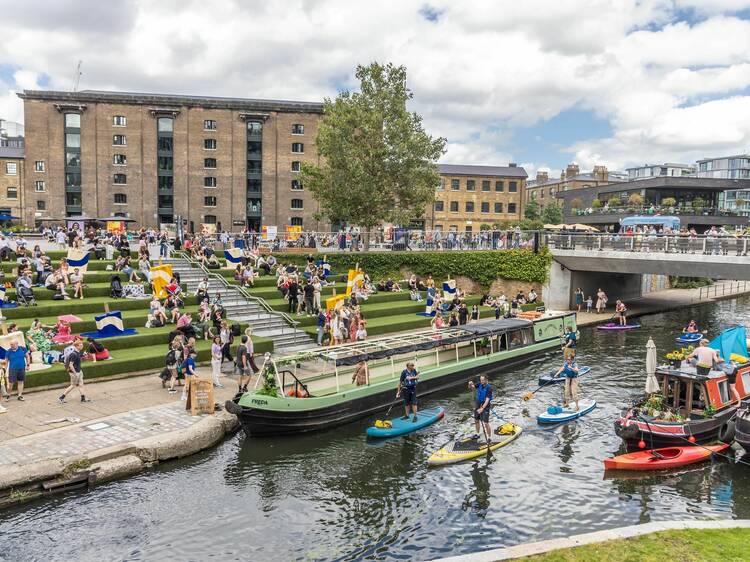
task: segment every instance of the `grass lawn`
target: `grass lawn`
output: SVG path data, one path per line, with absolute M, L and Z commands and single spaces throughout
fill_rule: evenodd
M 738 528 L 736 529 L 705 529 L 671 530 L 637 537 L 554 551 L 546 554 L 520 558 L 515 560 L 539 562 L 664 562 L 668 561 L 691 562 L 722 562 L 750 560 L 747 546 L 750 539 L 750 529 Z

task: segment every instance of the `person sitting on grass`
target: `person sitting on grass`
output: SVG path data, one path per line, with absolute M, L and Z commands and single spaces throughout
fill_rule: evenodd
M 66 285 L 62 278 L 58 272 L 53 272 L 46 278 L 45 283 L 45 288 L 49 290 L 54 292 L 59 295 L 65 300 L 69 300 L 70 298 L 66 291 Z
M 391 279 L 393 278 L 388 278 L 388 279 L 385 284 L 385 291 L 392 292 L 399 292 L 402 290 L 400 285 L 396 282 Z
M 416 302 L 420 302 L 423 300 L 421 295 L 416 288 L 411 288 L 410 291 L 410 300 Z
M 242 271 L 242 276 L 241 280 L 243 286 L 248 287 L 254 287 L 254 280 L 255 274 L 252 266 L 248 264 Z
M 177 321 L 176 329 L 180 331 L 188 338 L 196 338 L 196 332 L 194 326 L 192 326 L 192 319 L 191 314 L 186 312 L 186 313 L 181 314 Z
M 169 322 L 176 323 L 180 315 L 180 312 L 176 297 L 173 295 L 169 295 L 165 300 L 164 304 L 164 308 L 169 316 Z
M 88 337 L 87 340 L 88 345 L 87 352 L 87 356 L 94 362 L 109 359 L 110 355 L 107 349 L 101 343 L 97 341 L 92 337 Z
M 69 278 L 74 290 L 73 298 L 77 298 L 82 300 L 84 298 L 83 291 L 83 275 L 77 266 L 70 275 Z
M 165 313 L 164 308 L 158 298 L 154 294 L 150 303 L 149 308 L 149 312 L 152 317 L 156 320 L 163 326 L 168 322 L 167 317 Z
M 243 279 L 243 273 L 244 267 L 242 263 L 238 263 L 235 268 L 234 270 L 233 277 L 236 282 L 241 283 L 242 283 Z

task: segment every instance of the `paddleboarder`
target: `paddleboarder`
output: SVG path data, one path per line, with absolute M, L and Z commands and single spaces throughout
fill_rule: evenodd
M 406 368 L 402 371 L 399 384 L 397 388 L 396 398 L 402 397 L 404 402 L 405 414 L 401 419 L 406 420 L 409 418 L 410 407 L 413 415 L 412 422 L 417 423 L 417 400 L 416 389 L 419 375 L 415 367 L 414 362 L 410 361 L 406 364 Z
M 571 354 L 566 357 L 563 366 L 555 373 L 554 377 L 562 376 L 566 378 L 565 383 L 564 392 L 563 407 L 567 407 L 571 400 L 576 403 L 576 411 L 579 411 L 578 386 L 578 380 L 579 368 L 575 358 L 575 354 Z
M 627 308 L 624 302 L 619 299 L 616 302 L 615 312 L 617 314 L 620 326 L 625 326 L 627 322 Z
M 490 406 L 492 398 L 492 388 L 489 384 L 486 375 L 481 375 L 479 379 L 479 384 L 476 384 L 473 379 L 469 381 L 469 387 L 476 391 L 474 415 L 476 432 L 473 438 L 479 440 L 480 432 L 480 423 L 482 423 L 486 440 L 489 441 L 492 434 L 491 427 L 489 422 Z
M 684 328 L 683 332 L 689 334 L 700 333 L 700 331 L 697 326 L 695 320 L 691 320 L 688 325 Z
M 567 357 L 571 355 L 575 356 L 577 341 L 577 335 L 575 330 L 570 326 L 566 326 L 565 330 L 563 347 L 564 357 Z

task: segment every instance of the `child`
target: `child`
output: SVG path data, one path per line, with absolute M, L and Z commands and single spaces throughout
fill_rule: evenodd
M 591 313 L 593 308 L 593 300 L 591 296 L 589 295 L 585 301 L 586 305 L 586 311 L 587 313 Z

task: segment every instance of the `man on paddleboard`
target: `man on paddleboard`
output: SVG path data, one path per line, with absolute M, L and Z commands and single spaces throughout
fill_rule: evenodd
M 480 375 L 479 384 L 477 384 L 472 380 L 469 381 L 469 386 L 476 391 L 474 417 L 476 434 L 472 437 L 477 440 L 480 435 L 480 423 L 484 424 L 484 430 L 485 438 L 489 441 L 492 434 L 489 421 L 490 405 L 492 398 L 492 388 L 489 384 L 486 375 Z
M 567 407 L 570 400 L 575 401 L 576 405 L 576 411 L 579 411 L 578 386 L 578 378 L 579 370 L 578 365 L 575 359 L 575 354 L 571 354 L 566 357 L 563 366 L 555 373 L 554 378 L 561 376 L 566 378 L 565 382 L 564 393 L 563 406 Z
M 404 402 L 405 414 L 401 419 L 408 420 L 410 408 L 413 414 L 412 422 L 417 422 L 417 399 L 416 390 L 418 379 L 418 373 L 413 362 L 409 361 L 406 365 L 406 369 L 402 371 L 399 384 L 397 388 L 396 398 L 402 396 Z

